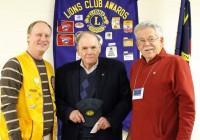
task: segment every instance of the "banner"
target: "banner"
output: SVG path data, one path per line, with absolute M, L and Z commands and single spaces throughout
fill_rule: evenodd
M 182 56 L 185 61 L 189 62 L 191 54 L 191 20 L 190 5 L 190 1 L 188 0 L 181 0 L 181 4 L 179 17 L 178 30 L 177 34 L 176 43 L 175 54 L 178 55 Z
M 102 41 L 102 47 L 100 56 L 109 58 L 113 59 L 117 59 L 121 61 L 125 64 L 127 71 L 128 77 L 130 72 L 130 67 L 133 61 L 139 58 L 139 51 L 137 50 L 135 37 L 133 33 L 134 26 L 138 23 L 138 17 L 137 0 L 55 0 L 54 26 L 53 32 L 54 36 L 53 41 L 54 61 L 55 69 L 56 69 L 66 63 L 79 59 L 76 53 L 75 36 L 82 31 L 90 31 L 94 32 L 98 34 Z M 125 128 L 127 128 L 130 123 L 129 119 L 129 121 L 125 121 Z M 129 116 L 127 119 L 131 118 Z

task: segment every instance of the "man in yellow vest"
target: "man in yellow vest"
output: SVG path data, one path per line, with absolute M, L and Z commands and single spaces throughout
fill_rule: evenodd
M 54 75 L 52 67 L 48 62 L 43 59 L 43 55 L 49 47 L 50 42 L 51 38 L 52 30 L 51 26 L 45 21 L 36 21 L 29 25 L 27 33 L 27 38 L 28 46 L 27 50 L 18 56 L 10 59 L 4 66 L 1 72 L 0 86 L 1 90 L 1 99 L 0 136 L 2 140 L 52 140 L 56 139 L 56 124 L 54 91 L 53 87 Z

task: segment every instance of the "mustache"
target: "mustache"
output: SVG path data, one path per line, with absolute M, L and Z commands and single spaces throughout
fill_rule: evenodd
M 154 50 L 156 49 L 153 47 L 146 47 L 142 49 L 143 51 Z

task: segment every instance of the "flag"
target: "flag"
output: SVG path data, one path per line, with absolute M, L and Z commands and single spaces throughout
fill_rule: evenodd
M 178 28 L 176 42 L 175 54 L 178 55 L 179 55 L 185 60 L 188 62 L 189 62 L 191 54 L 191 18 L 190 5 L 190 1 L 188 0 L 181 0 L 181 4 L 179 18 Z

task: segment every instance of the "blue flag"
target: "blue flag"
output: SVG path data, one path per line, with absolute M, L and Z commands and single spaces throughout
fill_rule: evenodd
M 180 55 L 185 60 L 188 62 L 189 62 L 191 54 L 191 18 L 190 5 L 190 1 L 188 0 L 181 0 L 181 4 L 179 18 L 178 29 L 176 41 L 176 46 L 175 53 L 176 55 Z

